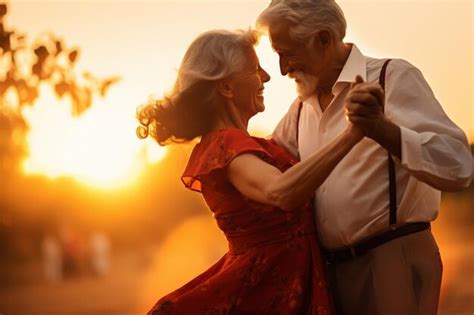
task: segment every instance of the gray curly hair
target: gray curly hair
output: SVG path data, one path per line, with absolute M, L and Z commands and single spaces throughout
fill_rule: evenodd
M 178 71 L 178 75 L 172 91 L 162 99 L 156 100 L 151 100 L 146 104 L 138 107 L 137 115 L 140 125 L 137 129 L 138 138 L 145 138 L 149 135 L 157 141 L 161 146 L 173 142 L 186 142 L 207 133 L 213 125 L 216 107 L 219 103 L 220 97 L 215 85 L 218 80 L 225 79 L 243 68 L 247 62 L 246 49 L 252 49 L 258 40 L 258 33 L 253 30 L 242 31 L 212 30 L 202 34 L 193 41 L 187 50 Z

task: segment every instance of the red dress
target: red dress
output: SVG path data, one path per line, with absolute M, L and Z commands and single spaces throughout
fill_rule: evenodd
M 245 131 L 235 128 L 228 128 L 207 134 L 202 138 L 200 143 L 195 146 L 182 179 L 187 188 L 201 192 L 214 215 L 218 225 L 228 239 L 229 249 L 224 256 L 206 271 L 177 290 L 161 298 L 149 312 L 149 315 L 173 314 L 178 315 L 204 314 L 208 315 L 221 314 L 275 314 L 290 315 L 294 314 L 315 315 L 332 314 L 319 247 L 317 242 L 312 210 L 309 202 L 303 206 L 287 211 L 251 200 L 242 195 L 230 182 L 226 175 L 225 167 L 238 155 L 244 153 L 254 154 L 284 172 L 297 161 L 273 141 L 249 136 Z

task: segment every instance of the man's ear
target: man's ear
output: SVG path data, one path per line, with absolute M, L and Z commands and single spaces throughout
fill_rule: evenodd
M 326 48 L 330 45 L 332 41 L 332 37 L 330 32 L 326 30 L 320 30 L 314 37 L 314 45 L 318 48 Z
M 219 93 L 226 98 L 228 98 L 229 99 L 233 97 L 233 90 L 228 80 L 221 80 L 217 82 L 216 86 Z

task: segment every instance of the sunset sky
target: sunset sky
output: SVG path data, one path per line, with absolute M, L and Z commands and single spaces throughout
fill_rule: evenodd
M 141 155 L 153 155 L 148 159 L 155 162 L 163 152 L 149 143 L 145 149 L 135 135 L 136 122 L 134 117 L 136 106 L 146 101 L 150 95 L 161 96 L 173 83 L 177 67 L 189 43 L 201 32 L 216 28 L 236 29 L 252 27 L 259 12 L 266 7 L 269 1 L 166 1 L 10 1 L 6 23 L 8 27 L 28 34 L 30 42 L 35 38 L 50 31 L 63 39 L 68 47 L 77 45 L 81 49 L 78 68 L 90 70 L 99 76 L 119 75 L 123 79 L 111 89 L 106 99 L 98 101 L 92 110 L 75 122 L 68 116 L 67 103 L 62 106 L 50 106 L 56 102 L 51 93 L 44 92 L 36 108 L 26 113 L 32 127 L 30 138 L 31 157 L 27 167 L 31 172 L 42 171 L 51 175 L 70 174 L 74 176 L 90 174 L 83 179 L 117 183 L 139 170 L 140 160 L 136 158 Z M 374 57 L 396 57 L 406 59 L 420 68 L 449 116 L 474 140 L 473 37 L 473 5 L 471 1 L 452 0 L 448 1 L 339 1 L 348 21 L 346 41 L 356 43 L 364 54 Z M 273 76 L 265 91 L 266 111 L 251 120 L 250 129 L 269 134 L 295 96 L 293 82 L 279 74 L 277 56 L 270 49 L 268 40 L 265 36 L 257 50 L 263 67 Z M 96 166 L 78 168 L 77 157 Z M 100 168 L 104 176 L 94 178 Z M 70 152 L 66 162 L 62 153 Z M 52 150 L 60 157 L 52 158 Z

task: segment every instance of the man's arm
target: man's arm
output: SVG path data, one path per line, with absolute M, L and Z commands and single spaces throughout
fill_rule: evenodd
M 362 106 L 352 111 L 353 115 L 363 118 L 359 122 L 355 121 L 364 131 L 366 135 L 376 141 L 394 155 L 400 164 L 408 170 L 413 176 L 439 190 L 452 191 L 460 190 L 468 186 L 472 180 L 473 168 L 473 162 L 466 136 L 462 130 L 452 122 L 443 110 L 420 71 L 406 61 L 400 60 L 393 60 L 387 70 L 385 106 L 385 115 L 373 112 L 378 110 L 373 106 Z

